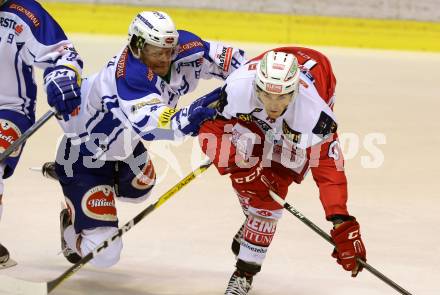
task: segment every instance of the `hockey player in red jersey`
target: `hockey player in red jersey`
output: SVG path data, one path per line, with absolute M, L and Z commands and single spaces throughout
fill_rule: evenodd
M 237 258 L 236 268 L 228 284 L 225 294 L 248 294 L 254 275 L 260 271 L 268 249 L 276 230 L 276 225 L 282 214 L 282 207 L 270 197 L 269 190 L 273 190 L 284 199 L 287 195 L 289 184 L 301 182 L 306 174 L 310 170 L 319 189 L 320 199 L 325 212 L 325 218 L 333 224 L 331 235 L 336 245 L 332 255 L 343 268 L 356 276 L 361 268 L 356 262 L 357 257 L 366 260 L 366 251 L 360 235 L 360 227 L 355 218 L 349 214 L 347 207 L 347 182 L 343 165 L 343 158 L 338 140 L 336 119 L 333 110 L 336 80 L 329 61 L 322 53 L 308 48 L 292 47 L 276 48 L 260 55 L 238 69 L 227 78 L 219 111 L 220 115 L 216 120 L 204 122 L 200 130 L 199 138 L 202 149 L 211 159 L 221 175 L 229 174 L 233 188 L 236 192 L 245 215 L 244 222 L 233 239 L 232 249 Z

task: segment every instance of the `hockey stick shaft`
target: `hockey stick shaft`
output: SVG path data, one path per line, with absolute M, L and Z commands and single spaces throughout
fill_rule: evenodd
M 65 272 L 55 279 L 48 282 L 47 285 L 48 294 L 52 291 L 64 281 L 70 277 L 101 252 L 108 247 L 108 245 L 128 231 L 132 228 L 149 214 L 162 205 L 184 187 L 202 173 L 208 169 L 211 164 L 212 163 L 208 160 L 201 165 L 196 169 L 190 173 L 178 183 L 171 188 L 152 204 L 147 207 L 132 219 L 126 223 L 114 234 L 95 248 L 95 250 L 89 253 L 78 262 L 68 269 Z
M 274 192 L 270 191 L 270 194 L 273 199 L 285 209 L 296 217 L 315 232 L 335 247 L 335 244 L 331 237 L 319 227 L 316 225 L 300 212 L 284 200 Z M 406 295 L 413 295 L 383 274 L 366 262 L 358 258 L 357 257 L 357 262 L 374 275 L 381 280 L 390 286 L 401 294 Z
M 11 154 L 16 150 L 32 135 L 48 121 L 51 117 L 55 115 L 55 111 L 50 110 L 47 112 L 36 122 L 27 130 L 23 133 L 21 137 L 19 138 L 8 147 L 4 152 L 0 154 L 0 163 L 4 161 Z

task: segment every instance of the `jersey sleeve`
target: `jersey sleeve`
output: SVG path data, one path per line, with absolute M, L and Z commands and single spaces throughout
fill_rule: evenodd
M 38 67 L 44 69 L 57 66 L 66 66 L 74 70 L 80 78 L 82 72 L 83 62 L 74 47 L 72 43 L 66 36 L 63 30 L 50 14 L 36 1 L 26 1 L 20 0 L 18 1 L 12 1 L 6 4 L 6 10 L 14 14 L 24 22 L 24 26 L 17 25 L 16 29 L 18 46 L 24 46 L 21 53 L 28 64 L 33 64 Z
M 204 49 L 205 50 L 204 57 L 205 61 L 203 65 L 201 76 L 202 78 L 207 79 L 214 77 L 224 80 L 234 71 L 242 65 L 246 63 L 245 52 L 241 49 L 217 42 L 210 41 L 212 42 L 203 41 Z
M 307 150 L 310 162 L 310 166 L 313 178 L 319 188 L 320 200 L 323 206 L 327 220 L 334 215 L 349 215 L 346 206 L 348 196 L 347 189 L 347 181 L 344 169 L 344 161 L 337 134 L 335 133 L 321 144 L 313 146 Z

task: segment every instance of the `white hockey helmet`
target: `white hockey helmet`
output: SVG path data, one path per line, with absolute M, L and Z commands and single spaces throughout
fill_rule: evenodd
M 174 48 L 177 44 L 179 35 L 170 16 L 164 12 L 156 11 L 142 11 L 133 20 L 129 27 L 128 34 L 128 42 L 131 43 L 133 36 L 137 37 L 136 46 L 141 50 L 146 43 L 163 48 Z
M 257 65 L 257 71 L 255 79 L 256 86 L 258 86 L 263 91 L 274 94 L 285 94 L 295 92 L 294 95 L 296 95 L 298 91 L 300 78 L 299 79 L 300 71 L 297 59 L 293 54 L 282 52 L 269 51 L 262 58 Z

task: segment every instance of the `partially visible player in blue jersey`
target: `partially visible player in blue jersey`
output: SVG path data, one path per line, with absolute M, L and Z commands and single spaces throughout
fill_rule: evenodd
M 65 240 L 62 245 L 66 258 L 74 264 L 117 230 L 118 222 L 115 199 L 137 203 L 143 202 L 150 194 L 156 180 L 154 167 L 141 140 L 177 139 L 187 135 L 197 136 L 200 123 L 215 116 L 216 111 L 207 107 L 218 99 L 219 89 L 178 110 L 176 106 L 180 97 L 194 90 L 200 79 L 218 78 L 224 80 L 233 71 L 246 62 L 242 50 L 214 42 L 207 42 L 192 33 L 176 29 L 172 19 L 164 12 L 140 12 L 129 25 L 128 44 L 98 73 L 84 80 L 81 88 L 82 102 L 78 115 L 61 124 L 65 132 L 65 141 L 59 146 L 56 164 L 46 163 L 42 172 L 58 178 L 63 190 L 68 208 L 60 212 L 64 229 L 62 235 Z M 118 238 L 90 262 L 97 267 L 109 267 L 118 262 L 123 242 Z
M 33 0 L 0 0 L 0 67 L 1 71 L 0 88 L 0 152 L 4 151 L 35 122 L 35 109 L 37 93 L 37 88 L 34 78 L 34 66 L 45 70 L 45 84 L 48 96 L 48 102 L 61 115 L 67 120 L 70 113 L 80 105 L 80 90 L 79 85 L 83 64 L 79 56 L 59 25 L 40 4 Z M 2 199 L 4 189 L 3 180 L 12 175 L 21 155 L 22 147 L 0 164 L 0 218 L 3 210 Z M 0 268 L 15 265 L 14 261 L 10 259 L 8 250 L 0 244 Z

